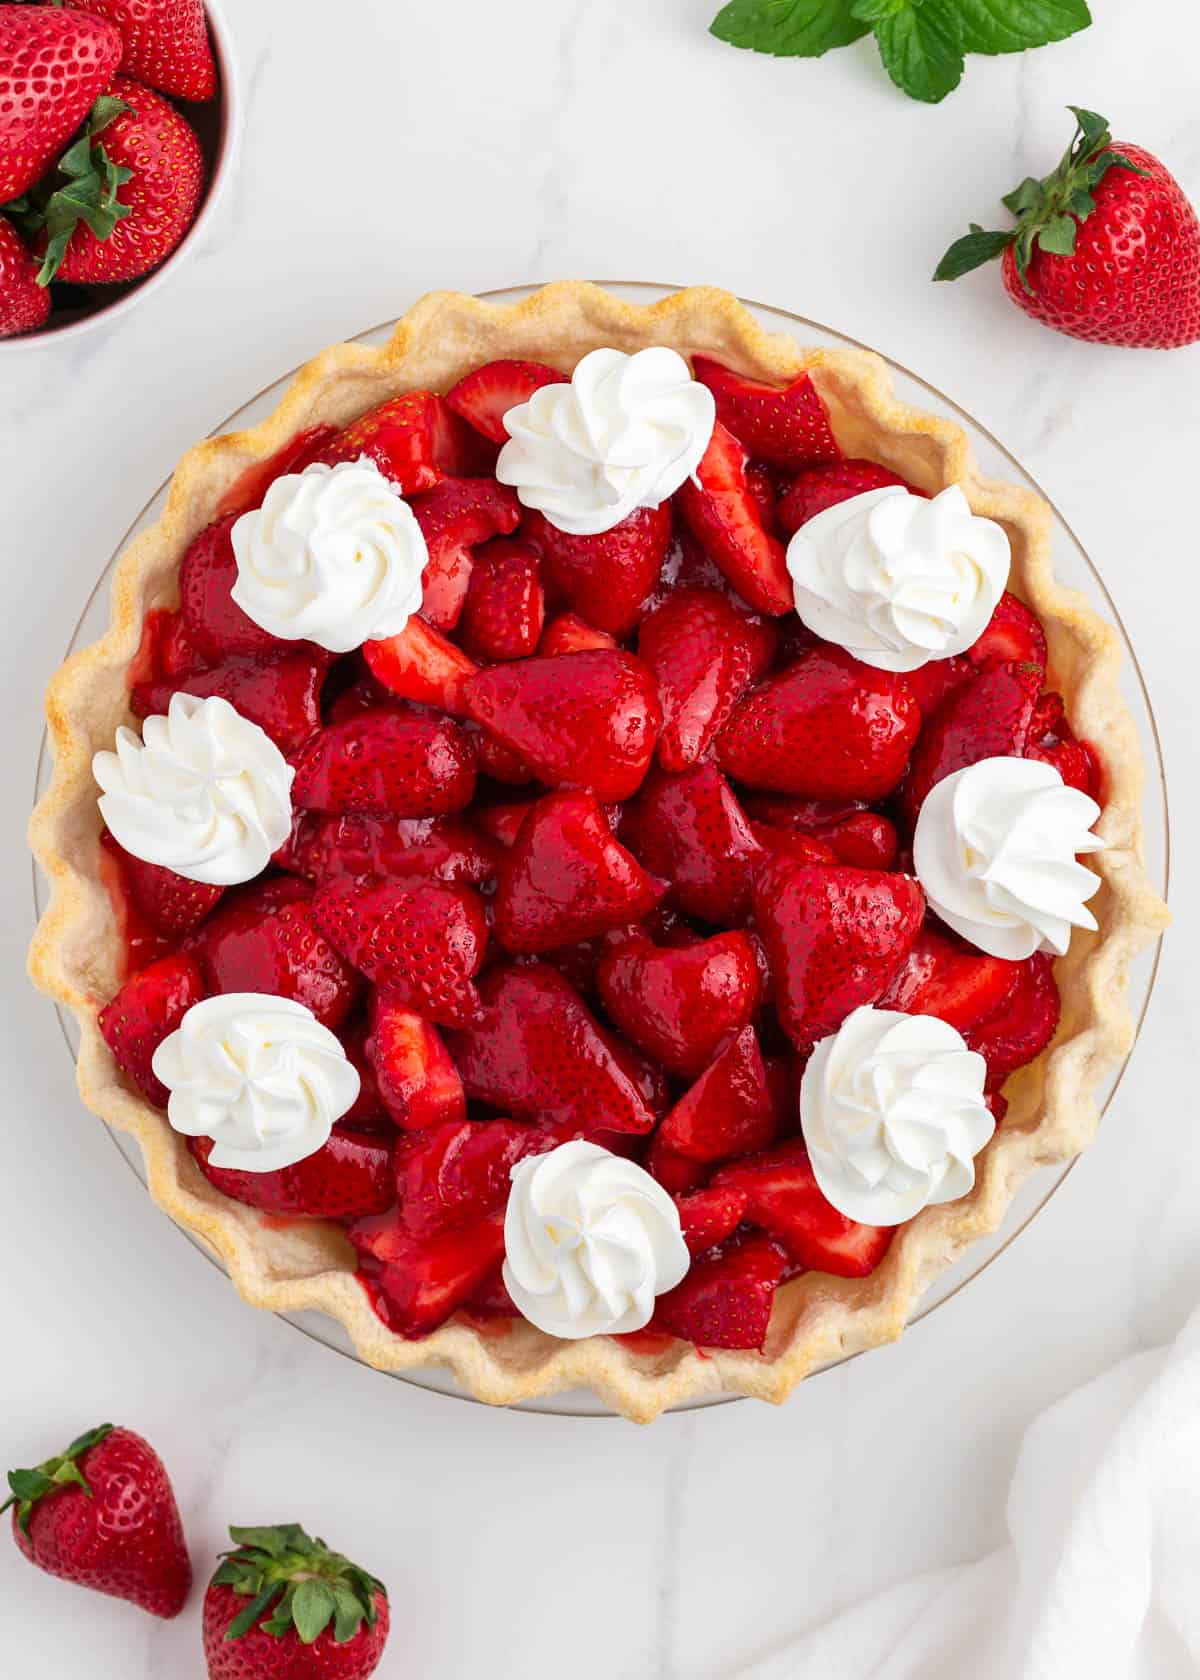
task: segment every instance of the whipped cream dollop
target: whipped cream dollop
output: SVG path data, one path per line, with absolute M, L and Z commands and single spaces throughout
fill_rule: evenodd
M 967 650 L 983 632 L 1007 583 L 1011 558 L 1009 541 L 1001 525 L 973 514 L 961 489 L 953 484 L 929 500 L 896 485 L 869 491 L 823 510 L 794 533 L 787 550 L 787 566 L 793 580 L 796 611 L 808 628 L 875 668 L 902 673 Z
M 679 1213 L 672 1199 L 643 1168 L 593 1143 L 574 1140 L 514 1166 L 506 1214 L 504 1281 L 521 1315 L 548 1334 L 568 1339 L 637 1330 L 650 1321 L 657 1296 L 681 1282 L 690 1260 L 681 1232 Z
M 711 438 L 716 404 L 708 388 L 692 378 L 686 361 L 672 349 L 654 346 L 629 355 L 607 347 L 589 352 L 577 365 L 570 382 L 546 385 L 502 417 L 511 439 L 500 449 L 496 479 L 515 488 L 522 504 L 542 512 L 550 523 L 569 534 L 592 535 L 607 531 L 640 508 L 658 506 L 694 474 Z
M 933 787 L 922 805 L 914 835 L 914 868 L 933 910 L 951 927 L 987 955 L 1020 961 L 1040 950 L 1062 955 L 1067 950 L 1073 928 L 1096 929 L 1097 922 L 1085 903 L 1100 887 L 1100 879 L 1077 858 L 1104 849 L 1104 842 L 1090 831 L 1101 814 L 1099 805 L 1082 791 L 1065 785 L 1055 766 L 1031 759 L 993 756 L 950 775 Z
M 298 474 L 284 474 L 272 483 L 261 507 L 243 514 L 232 527 L 232 541 L 239 574 L 231 592 L 234 602 L 259 626 L 279 639 L 308 639 L 336 654 L 351 651 L 367 640 L 398 635 L 422 602 L 422 574 L 429 558 L 424 537 L 412 509 L 371 459 L 363 457 L 330 466 L 314 462 Z
M 97 804 L 107 828 L 126 851 L 147 862 L 165 867 L 188 879 L 213 885 L 229 885 L 249 880 L 261 872 L 291 831 L 293 770 L 269 736 L 221 697 L 199 698 L 178 692 L 171 698 L 167 713 L 144 719 L 141 737 L 127 727 L 118 728 L 114 750 L 95 754 L 92 771 L 103 793 Z
M 969 1049 L 956 1029 L 939 1019 L 864 1006 L 848 1015 L 836 1033 L 818 1042 L 801 1081 L 801 1107 L 804 1134 L 817 1183 L 827 1200 L 848 1218 L 884 1227 L 903 1223 L 927 1205 L 954 1200 L 966 1194 L 974 1185 L 974 1157 L 992 1137 L 995 1121 L 984 1101 L 985 1059 Z
M 335 1034 L 320 1023 L 306 1006 L 290 999 L 259 993 L 228 993 L 195 1003 L 152 1056 L 153 1073 L 169 1090 L 168 1119 L 173 1128 L 186 1136 L 205 1136 L 214 1140 L 210 1160 L 214 1167 L 253 1172 L 268 1172 L 290 1166 L 314 1153 L 328 1141 L 333 1123 L 349 1110 L 359 1094 L 360 1077 Z

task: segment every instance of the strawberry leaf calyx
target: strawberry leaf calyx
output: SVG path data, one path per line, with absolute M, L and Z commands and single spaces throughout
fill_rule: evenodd
M 1146 172 L 1113 146 L 1107 118 L 1082 108 L 1069 106 L 1076 120 L 1075 135 L 1055 170 L 1042 179 L 1029 176 L 1001 201 L 1018 220 L 1015 229 L 992 233 L 973 223 L 968 234 L 953 243 L 941 260 L 933 276 L 935 281 L 954 280 L 1012 248 L 1016 267 L 1026 293 L 1034 292 L 1027 272 L 1035 249 L 1067 257 L 1074 255 L 1078 227 L 1096 208 L 1095 190 L 1111 168 L 1121 168 L 1143 176 Z
M 0 1507 L 0 1515 L 15 1505 L 17 1524 L 28 1538 L 30 1517 L 38 1500 L 66 1486 L 79 1486 L 90 1499 L 91 1488 L 78 1462 L 83 1455 L 106 1438 L 112 1432 L 113 1424 L 103 1424 L 79 1437 L 62 1453 L 31 1469 L 19 1469 L 8 1472 L 9 1497 Z
M 131 214 L 131 208 L 118 200 L 119 189 L 133 176 L 131 169 L 113 162 L 99 138 L 114 120 L 132 107 L 119 98 L 108 94 L 98 97 L 86 121 L 45 181 L 4 208 L 28 239 L 46 231 L 47 245 L 36 282 L 45 287 L 54 279 L 76 227 L 83 221 L 99 241 L 109 238 L 118 222 Z
M 241 1639 L 257 1625 L 270 1636 L 282 1638 L 293 1631 L 302 1644 L 311 1645 L 332 1623 L 334 1643 L 344 1643 L 353 1638 L 364 1621 L 373 1628 L 377 1618 L 376 1595 L 387 1593 L 381 1582 L 318 1538 L 314 1539 L 298 1524 L 229 1528 L 236 1549 L 224 1554 L 211 1583 L 225 1586 L 250 1601 L 230 1622 L 224 1637 L 227 1642 Z

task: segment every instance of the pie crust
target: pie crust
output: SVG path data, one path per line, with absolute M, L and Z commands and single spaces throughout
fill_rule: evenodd
M 997 1228 L 1015 1191 L 1035 1168 L 1069 1160 L 1090 1142 L 1098 1122 L 1097 1089 L 1132 1045 L 1135 1028 L 1125 1000 L 1128 964 L 1166 926 L 1167 912 L 1145 875 L 1140 809 L 1144 772 L 1134 725 L 1118 689 L 1118 635 L 1051 569 L 1051 509 L 1032 492 L 981 477 L 960 426 L 897 402 L 885 364 L 870 352 L 801 347 L 787 335 L 767 335 L 735 297 L 713 288 L 692 287 L 640 308 L 585 283 L 563 281 L 505 307 L 448 291 L 428 294 L 400 321 L 386 346 L 334 345 L 301 369 L 274 414 L 253 429 L 205 440 L 182 457 L 160 522 L 129 544 L 115 570 L 111 626 L 99 642 L 76 653 L 55 675 L 45 701 L 55 765 L 51 785 L 32 816 L 30 844 L 50 883 L 50 900 L 32 944 L 28 968 L 36 985 L 74 1013 L 79 1029 L 78 1082 L 84 1102 L 106 1122 L 137 1137 L 154 1201 L 217 1254 L 246 1302 L 275 1311 L 318 1310 L 341 1321 L 361 1358 L 385 1371 L 448 1366 L 469 1395 L 499 1405 L 585 1386 L 626 1417 L 643 1423 L 678 1403 L 722 1391 L 781 1403 L 804 1376 L 833 1360 L 898 1338 L 924 1289 L 975 1240 Z M 809 370 L 828 409 L 835 437 L 846 454 L 874 459 L 930 493 L 957 481 L 975 512 L 1001 522 L 1013 543 L 1010 587 L 1034 609 L 1048 634 L 1051 685 L 1063 693 L 1075 733 L 1103 744 L 1109 790 L 1099 830 L 1108 848 L 1089 861 L 1103 882 L 1091 904 L 1100 929 L 1076 935 L 1055 968 L 1064 1009 L 1053 1045 L 1008 1081 L 1009 1115 L 978 1163 L 974 1191 L 956 1203 L 928 1208 L 902 1229 L 876 1273 L 853 1281 L 810 1272 L 779 1289 L 765 1352 L 700 1351 L 681 1341 L 651 1353 L 609 1337 L 559 1341 L 518 1320 L 508 1329 L 453 1320 L 422 1340 L 405 1341 L 380 1323 L 353 1274 L 354 1254 L 338 1226 L 314 1220 L 277 1226 L 211 1187 L 162 1113 L 124 1082 L 99 1032 L 96 1013 L 117 989 L 121 954 L 100 869 L 99 816 L 90 759 L 130 717 L 126 680 L 148 609 L 177 604 L 177 561 L 237 475 L 319 420 L 342 424 L 385 399 L 416 387 L 444 391 L 470 369 L 499 356 L 538 359 L 569 373 L 583 353 L 602 345 L 630 352 L 655 344 L 710 355 L 746 375 L 780 383 Z

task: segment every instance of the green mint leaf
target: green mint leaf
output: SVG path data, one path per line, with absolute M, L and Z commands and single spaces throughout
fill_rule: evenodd
M 275 1581 L 263 1589 L 252 1601 L 229 1625 L 224 1636 L 226 1642 L 236 1641 L 251 1630 L 283 1589 L 283 1584 Z
M 904 10 L 911 4 L 913 0 L 855 0 L 853 16 L 873 26 L 882 20 L 895 15 Z
M 961 28 L 955 0 L 912 0 L 904 9 L 875 23 L 875 33 L 881 58 L 892 80 L 909 96 L 927 103 L 939 103 L 959 84 L 964 66 Z
M 1090 25 L 1092 20 L 1086 0 L 956 0 L 956 9 L 960 16 L 963 51 L 992 55 L 1022 51 L 1064 39 Z
M 354 1637 L 364 1618 L 365 1613 L 363 1604 L 353 1590 L 343 1583 L 339 1582 L 333 1585 L 335 1605 L 334 1639 L 336 1643 L 345 1643 Z
M 976 224 L 972 224 L 971 231 L 953 244 L 940 261 L 933 277 L 935 281 L 948 281 L 956 279 L 1000 255 L 1013 241 L 1012 233 L 987 232 Z
M 335 1615 L 336 1607 L 335 1594 L 328 1583 L 317 1579 L 309 1579 L 299 1583 L 292 1606 L 292 1615 L 299 1638 L 304 1645 L 313 1644 Z
M 1070 256 L 1074 254 L 1076 242 L 1077 224 L 1071 215 L 1060 215 L 1052 218 L 1043 224 L 1037 234 L 1037 243 L 1043 251 L 1064 256 Z
M 870 25 L 857 17 L 852 0 L 729 0 L 710 25 L 710 33 L 729 44 L 779 56 L 818 57 L 832 49 L 852 44 L 868 33 Z

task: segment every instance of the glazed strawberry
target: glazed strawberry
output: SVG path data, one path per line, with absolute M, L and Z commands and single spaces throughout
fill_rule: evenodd
M 446 403 L 484 437 L 497 444 L 506 442 L 509 435 L 502 418 L 509 410 L 526 402 L 534 391 L 548 384 L 567 382 L 567 376 L 544 364 L 528 360 L 504 359 L 487 363 L 464 376 L 446 395 Z
M 261 506 L 272 483 L 281 476 L 300 473 L 311 463 L 320 459 L 324 448 L 337 434 L 337 428 L 330 424 L 322 422 L 298 431 L 278 451 L 246 468 L 222 495 L 215 512 L 215 518 L 219 521 L 231 516 L 235 518 Z
M 963 1032 L 969 1047 L 983 1054 L 988 1063 L 989 1083 L 998 1084 L 1011 1073 L 1030 1062 L 1049 1044 L 1058 1026 L 1061 1006 L 1051 958 L 1042 952 L 1017 965 L 1019 972 L 1016 982 L 997 1011 L 974 1024 Z
M 0 215 L 0 337 L 10 336 L 39 327 L 49 315 L 50 295 L 48 289 L 37 283 L 39 264 L 30 254 L 16 229 L 6 217 Z
M 762 851 L 729 784 L 711 761 L 700 762 L 678 776 L 654 772 L 629 814 L 628 846 L 652 874 L 669 882 L 671 900 L 686 914 L 721 927 L 743 921 L 750 901 L 752 871 Z
M 351 1108 L 342 1116 L 339 1125 L 351 1129 L 375 1133 L 391 1131 L 393 1123 L 385 1108 L 373 1065 L 368 1054 L 368 1026 L 366 1020 L 361 1018 L 342 1026 L 338 1034 L 348 1059 L 359 1074 L 360 1082 L 359 1094 Z
M 546 658 L 579 652 L 612 649 L 617 646 L 616 639 L 606 631 L 595 629 L 576 613 L 566 612 L 559 615 L 546 626 L 538 650 L 541 657 Z
M 168 615 L 164 625 L 158 651 L 159 659 L 158 671 L 161 675 L 171 677 L 183 677 L 195 672 L 204 665 L 205 659 L 192 641 L 188 628 L 181 612 L 177 611 Z
M 1076 738 L 1066 717 L 1063 699 L 1057 692 L 1039 695 L 1030 729 L 1030 737 L 1025 756 L 1052 764 L 1058 771 L 1065 783 L 1100 801 L 1102 792 L 1103 776 L 1099 759 L 1090 744 Z
M 1010 297 L 1028 316 L 1067 335 L 1104 344 L 1156 348 L 1189 344 L 1200 338 L 1200 221 L 1179 184 L 1157 157 L 1140 147 L 1113 141 L 1106 118 L 1072 106 L 1077 125 L 1073 141 L 1056 169 L 1042 181 L 1029 177 L 1003 201 L 1018 219 L 1014 230 L 993 234 L 975 226 L 946 253 L 933 278 L 951 280 L 1000 255 L 1004 285 Z
M 924 896 L 918 883 L 909 876 L 838 866 L 806 865 L 773 860 L 755 872 L 754 916 L 766 949 L 780 1023 L 797 1048 L 805 1050 L 838 1028 L 851 1010 L 878 1001 L 902 966 L 919 930 L 924 912 Z
M 233 516 L 218 520 L 201 531 L 187 548 L 179 568 L 180 611 L 191 644 L 211 663 L 230 655 L 279 654 L 296 651 L 297 645 L 279 641 L 249 618 L 230 596 L 238 574 L 231 536 Z
M 972 678 L 955 689 L 920 735 L 900 798 L 909 823 L 913 823 L 929 790 L 945 777 L 983 759 L 996 756 L 1024 757 L 1029 744 L 1042 673 L 1038 667 L 1004 662 L 984 664 Z
M 375 992 L 371 1000 L 366 1052 L 376 1077 L 380 1099 L 392 1120 L 405 1131 L 419 1131 L 428 1127 L 461 1122 L 466 1118 L 466 1097 L 461 1078 L 437 1029 L 422 1017 L 403 1007 L 387 994 Z
M 632 1080 L 615 1059 L 595 1020 L 576 992 L 552 967 L 540 964 L 491 968 L 479 982 L 484 1012 L 469 1028 L 448 1034 L 449 1049 L 469 1095 L 504 1111 L 563 1124 L 590 1136 L 596 1132 L 648 1132 L 655 1118 Z
M 467 477 L 486 468 L 477 437 L 438 395 L 425 391 L 413 391 L 388 400 L 358 417 L 331 440 L 317 458 L 325 464 L 359 460 L 363 455 L 374 461 L 386 478 L 407 498 L 432 489 L 446 476 Z
M 630 922 L 637 922 L 661 898 L 663 889 L 614 838 L 605 815 L 591 794 L 566 792 L 550 795 L 536 803 L 523 821 L 512 846 L 500 861 L 495 902 L 496 939 L 511 953 L 546 952 Z
M 11 1494 L 0 1510 L 13 1508 L 12 1531 L 17 1547 L 28 1560 L 51 1575 L 127 1601 L 164 1620 L 180 1614 L 191 1588 L 191 1568 L 176 1500 L 165 1466 L 146 1440 L 128 1429 L 104 1424 L 77 1438 L 64 1452 L 35 1468 L 8 1472 Z
M 984 632 L 966 653 L 966 658 L 976 666 L 993 659 L 1031 664 L 1044 668 L 1047 662 L 1047 645 L 1044 631 L 1034 614 L 1010 592 L 1004 591 Z
M 418 1238 L 431 1238 L 445 1231 L 472 1225 L 506 1203 L 512 1167 L 529 1154 L 540 1153 L 564 1140 L 562 1134 L 529 1123 L 497 1119 L 436 1127 L 407 1141 L 397 1156 L 395 1180 L 398 1197 L 398 1218 L 405 1231 Z
M 536 779 L 534 769 L 521 755 L 505 744 L 489 730 L 475 723 L 470 730 L 471 738 L 476 751 L 480 775 L 507 787 L 520 788 L 526 787 Z
M 802 471 L 789 481 L 776 505 L 776 516 L 783 531 L 789 537 L 817 514 L 832 506 L 859 495 L 890 486 L 912 487 L 890 470 L 871 461 L 850 458 L 836 461 Z
M 651 1326 L 701 1347 L 762 1350 L 766 1340 L 775 1291 L 782 1278 L 786 1262 L 783 1250 L 767 1237 L 752 1232 L 712 1254 L 695 1260 L 681 1283 L 659 1298 Z
M 719 1053 L 661 1123 L 658 1136 L 664 1147 L 701 1163 L 711 1163 L 765 1148 L 775 1139 L 775 1111 L 754 1029 L 746 1025 Z
M 683 947 L 659 948 L 642 936 L 631 938 L 603 957 L 597 971 L 597 987 L 606 1013 L 624 1035 L 672 1073 L 695 1080 L 711 1062 L 721 1042 L 748 1024 L 759 1002 L 759 982 L 754 950 L 747 933 L 730 932 Z
M 767 623 L 740 615 L 721 594 L 710 590 L 691 589 L 674 592 L 640 624 L 637 653 L 654 675 L 665 722 L 656 753 L 664 771 L 683 771 L 706 751 L 746 689 L 758 681 L 770 663 L 777 637 Z
M 276 860 L 281 866 L 317 882 L 333 875 L 376 875 L 422 879 L 460 885 L 480 885 L 494 877 L 499 855 L 496 844 L 457 817 L 402 818 L 355 815 L 335 816 L 306 812 L 295 818 L 292 837 Z
M 68 181 L 47 205 L 47 226 L 34 245 L 44 257 L 43 277 L 78 283 L 107 283 L 132 280 L 152 270 L 174 250 L 194 220 L 204 186 L 205 164 L 197 135 L 185 118 L 163 97 L 122 74 L 114 78 L 106 92 L 127 107 L 97 128 L 100 118 L 94 116 L 89 134 L 72 146 L 61 167 Z M 101 209 L 82 209 L 84 191 L 93 180 Z M 114 204 L 111 192 L 112 168 L 118 172 Z
M 295 808 L 329 812 L 419 817 L 446 814 L 463 809 L 470 803 L 475 785 L 474 751 L 466 734 L 449 719 L 380 708 L 319 731 L 296 756 L 292 797 Z
M 415 1337 L 429 1333 L 444 1321 L 474 1293 L 504 1255 L 504 1213 L 500 1209 L 476 1224 L 422 1239 L 405 1232 L 392 1212 L 355 1224 L 348 1232 L 351 1241 L 363 1256 L 362 1274 L 376 1310 L 386 1326 L 402 1336 Z
M 671 1105 L 672 1095 L 670 1082 L 665 1071 L 617 1033 L 597 1021 L 597 1028 L 618 1066 L 629 1080 L 656 1121 L 663 1117 Z M 601 1131 L 596 1139 L 612 1152 L 635 1154 L 636 1135 L 629 1133 Z
M 745 1214 L 746 1200 L 744 1193 L 736 1189 L 703 1189 L 676 1197 L 682 1233 L 690 1253 L 694 1256 L 703 1254 L 732 1235 Z
M 423 573 L 422 617 L 436 629 L 446 631 L 456 627 L 465 605 L 473 564 L 473 550 L 488 539 L 515 531 L 520 519 L 520 505 L 514 492 L 489 478 L 444 477 L 434 488 L 413 500 L 412 509 L 425 539 L 429 557 Z
M 713 1179 L 713 1188 L 738 1189 L 746 1195 L 745 1220 L 759 1227 L 783 1246 L 793 1264 L 807 1269 L 847 1277 L 867 1276 L 878 1267 L 890 1245 L 894 1229 L 861 1224 L 843 1215 L 827 1201 L 817 1185 L 804 1143 L 798 1140 L 720 1169 Z
M 770 825 L 751 821 L 751 830 L 763 851 L 783 859 L 810 864 L 832 864 L 838 861 L 831 847 L 817 838 L 790 829 L 776 828 Z
M 537 650 L 543 629 L 545 605 L 537 555 L 527 544 L 498 538 L 476 552 L 460 629 L 465 643 L 483 661 L 501 661 L 529 657 Z
M 106 831 L 101 835 L 101 845 L 117 861 L 122 888 L 142 915 L 161 933 L 178 935 L 188 932 L 213 910 L 224 894 L 225 888 L 189 880 L 170 870 L 139 859 L 122 848 L 112 835 Z
M 17 198 L 42 178 L 109 83 L 121 59 L 122 45 L 118 31 L 107 21 L 46 5 L 0 7 L 0 204 Z
M 743 804 L 757 835 L 760 823 L 776 830 L 785 829 L 819 842 L 830 850 L 837 861 L 861 868 L 891 869 L 896 859 L 898 839 L 894 824 L 859 801 L 828 802 L 781 795 L 746 795 Z
M 202 1173 L 214 1187 L 235 1200 L 272 1215 L 334 1219 L 351 1219 L 385 1211 L 395 1199 L 393 1140 L 338 1123 L 323 1147 L 291 1166 L 264 1173 L 217 1168 L 210 1163 L 213 1142 L 207 1137 L 190 1138 L 188 1146 Z
M 975 667 L 966 656 L 953 656 L 945 659 L 933 659 L 914 671 L 904 674 L 916 702 L 924 724 L 933 718 L 947 699 L 973 675 Z
M 650 1141 L 644 1164 L 651 1175 L 674 1197 L 686 1196 L 704 1186 L 711 1173 L 711 1168 L 664 1145 L 657 1131 Z
M 207 669 L 188 675 L 134 686 L 130 698 L 131 709 L 140 717 L 167 713 L 172 694 L 181 692 L 204 698 L 215 695 L 227 700 L 242 716 L 261 727 L 286 755 L 294 752 L 321 728 L 321 691 L 329 660 L 318 652 L 299 651 L 271 656 L 231 657 Z
M 917 737 L 921 716 L 904 677 L 865 666 L 838 647 L 822 644 L 761 684 L 739 704 L 717 742 L 717 758 L 728 776 L 757 788 L 828 800 L 849 798 L 870 801 L 886 797 L 900 781 Z
M 805 464 L 836 460 L 840 453 L 831 433 L 825 408 L 808 373 L 803 373 L 783 389 L 744 377 L 703 355 L 692 358 L 695 377 L 710 388 L 715 398 L 718 419 L 745 447 L 754 458 L 778 467 L 796 469 Z
M 594 651 L 549 659 L 533 658 L 483 670 L 466 685 L 466 703 L 473 718 L 532 767 L 537 776 L 551 786 L 590 790 L 601 801 L 621 801 L 635 792 L 645 776 L 662 722 L 654 680 L 643 663 L 626 653 Z
M 178 1027 L 189 1008 L 207 994 L 198 962 L 182 950 L 166 956 L 133 974 L 98 1015 L 99 1029 L 118 1066 L 152 1103 L 165 1110 L 169 1093 L 152 1072 L 152 1058 L 162 1041 Z
M 381 1582 L 294 1523 L 268 1527 L 228 1529 L 236 1550 L 225 1554 L 206 1591 L 203 1612 L 203 1640 L 209 1680 L 365 1680 L 378 1668 L 389 1632 L 389 1609 L 386 1590 Z
M 217 91 L 217 72 L 209 40 L 203 0 L 69 0 L 71 9 L 107 19 L 118 28 L 122 41 L 121 72 L 163 93 L 195 103 L 211 99 Z
M 542 556 L 543 572 L 548 588 L 559 596 L 588 623 L 620 639 L 629 635 L 636 627 L 644 604 L 657 582 L 671 536 L 672 516 L 669 501 L 652 508 L 641 508 L 610 529 L 596 535 L 575 535 L 562 531 L 536 510 L 525 510 L 522 531 Z
M 475 807 L 471 813 L 471 819 L 475 826 L 498 845 L 508 849 L 513 845 L 524 819 L 537 801 L 532 799 Z
M 758 510 L 759 518 L 765 530 L 778 536 L 777 501 L 775 486 L 771 471 L 761 463 L 750 462 L 746 470 L 747 486 Z
M 983 954 L 960 940 L 927 925 L 922 928 L 903 965 L 879 1001 L 879 1007 L 917 1015 L 937 1016 L 962 1032 L 998 1011 L 1016 987 L 1021 965 Z
M 314 919 L 308 885 L 292 876 L 251 885 L 227 896 L 220 908 L 193 935 L 193 952 L 204 974 L 207 990 L 212 994 L 255 992 L 293 999 L 309 1008 L 323 1025 L 335 1029 L 348 1017 L 361 991 L 360 979 L 320 931 Z
M 751 608 L 774 617 L 793 610 L 794 597 L 783 545 L 763 527 L 759 508 L 747 479 L 747 453 L 738 440 L 717 421 L 708 447 L 697 469 L 696 481 L 687 479 L 676 494 L 678 508 L 687 526 L 739 595 Z
M 374 678 L 387 690 L 407 700 L 434 707 L 458 715 L 465 715 L 465 682 L 479 669 L 474 660 L 421 618 L 413 616 L 399 635 L 363 644 L 363 656 Z

